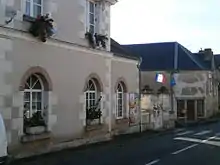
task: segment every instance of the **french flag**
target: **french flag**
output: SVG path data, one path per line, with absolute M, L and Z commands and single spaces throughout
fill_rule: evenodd
M 156 82 L 161 83 L 165 83 L 165 76 L 162 74 L 156 74 Z

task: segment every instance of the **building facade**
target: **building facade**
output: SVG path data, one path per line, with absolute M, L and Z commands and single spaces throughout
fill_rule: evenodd
M 219 79 L 217 75 L 217 69 L 215 65 L 214 57 L 213 52 L 209 49 L 202 50 L 198 53 L 192 53 L 180 44 L 175 42 L 166 43 L 154 43 L 148 44 L 126 45 L 122 46 L 128 49 L 134 53 L 134 54 L 139 55 L 143 58 L 143 62 L 141 67 L 142 71 L 141 82 L 141 88 L 144 92 L 148 91 L 151 93 L 156 94 L 160 93 L 161 88 L 164 88 L 170 96 L 170 110 L 174 110 L 175 117 L 176 119 L 184 122 L 191 121 L 195 121 L 207 118 L 217 113 L 218 111 L 218 89 Z M 158 74 L 162 77 L 161 81 L 157 81 Z
M 114 133 L 122 124 L 124 128 L 129 128 L 129 109 L 127 97 L 129 93 L 139 93 L 138 87 L 139 81 L 137 65 L 139 60 L 132 58 L 118 56 L 111 52 L 110 27 L 110 6 L 115 4 L 116 0 L 101 0 L 97 1 L 83 0 L 68 0 L 64 1 L 52 0 L 12 0 L 8 1 L 0 0 L 0 56 L 0 77 L 0 112 L 2 113 L 5 123 L 7 132 L 10 151 L 19 151 L 26 145 L 31 144 L 37 140 L 50 139 L 47 144 L 66 141 L 79 138 L 90 138 L 102 134 Z M 55 34 L 42 43 L 42 38 L 34 36 L 30 34 L 30 28 L 36 20 L 37 15 L 47 15 L 54 19 L 53 28 Z M 95 43 L 95 33 L 104 38 L 106 42 Z

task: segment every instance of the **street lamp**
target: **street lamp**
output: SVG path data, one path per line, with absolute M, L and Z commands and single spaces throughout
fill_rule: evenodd
M 138 75 L 139 81 L 139 97 L 138 99 L 139 103 L 138 101 L 139 111 L 139 129 L 141 133 L 142 131 L 142 117 L 141 102 L 141 69 L 142 57 L 139 57 L 139 60 L 137 65 L 138 71 L 139 77 Z

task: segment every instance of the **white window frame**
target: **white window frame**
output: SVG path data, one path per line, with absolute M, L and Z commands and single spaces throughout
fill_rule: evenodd
M 34 3 L 34 0 L 24 0 L 24 11 L 25 15 L 32 17 L 36 17 L 34 15 L 34 5 L 42 7 L 41 8 L 41 13 L 39 14 L 43 15 L 43 8 L 44 10 L 43 6 L 44 7 L 43 3 L 44 5 L 44 0 L 41 0 L 41 4 Z M 29 16 L 26 12 L 27 5 L 26 7 L 26 2 L 30 2 L 30 14 Z
M 43 115 L 44 99 L 44 87 L 43 82 L 39 75 L 35 74 L 34 74 L 29 77 L 34 76 L 36 76 L 41 85 L 41 89 L 31 89 L 31 87 L 28 89 L 24 89 L 24 94 L 27 93 L 29 93 L 30 96 L 29 101 L 24 100 L 24 106 L 25 104 L 26 103 L 28 103 L 26 102 L 30 103 L 29 108 L 30 106 L 29 113 L 30 114 L 26 114 L 28 118 L 32 117 L 32 115 L 38 111 L 40 111 Z M 33 101 L 34 103 L 33 98 L 33 93 L 41 93 L 41 101 L 40 99 L 41 104 L 41 108 L 40 110 L 36 109 L 32 109 Z M 28 84 L 27 81 L 26 84 Z
M 90 107 L 95 105 L 91 105 L 90 102 L 90 101 L 94 101 L 95 104 L 97 100 L 98 95 L 97 97 L 98 93 L 97 88 L 95 81 L 92 79 L 91 78 L 88 82 L 86 92 L 85 91 L 86 95 L 86 108 L 90 108 Z M 90 80 L 93 84 L 95 88 L 95 90 L 90 90 L 88 84 L 89 86 L 89 82 Z M 90 97 L 90 93 L 93 97 L 93 93 L 95 97 L 93 98 Z
M 96 33 L 97 27 L 96 9 L 97 3 L 95 1 L 91 0 L 87 0 L 87 29 L 89 33 L 91 31 L 90 26 L 93 26 L 94 28 L 94 33 Z M 94 24 L 91 24 L 90 19 L 90 14 L 93 14 L 94 16 L 94 21 L 93 19 Z M 91 12 L 90 10 L 90 6 L 91 2 L 94 6 L 94 12 Z
M 116 93 L 116 119 L 123 119 L 124 115 L 124 89 L 122 84 L 120 83 L 118 83 Z M 119 101 L 120 99 L 122 103 L 121 108 L 120 110 L 119 107 Z M 119 92 L 118 86 L 120 86 L 122 90 L 120 91 Z M 121 117 L 119 112 L 119 111 L 121 111 Z M 121 99 L 119 96 L 121 93 Z

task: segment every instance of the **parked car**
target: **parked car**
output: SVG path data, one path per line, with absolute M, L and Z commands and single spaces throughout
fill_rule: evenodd
M 8 158 L 8 154 L 7 151 L 8 146 L 6 132 L 4 121 L 0 113 L 0 165 L 5 164 Z

